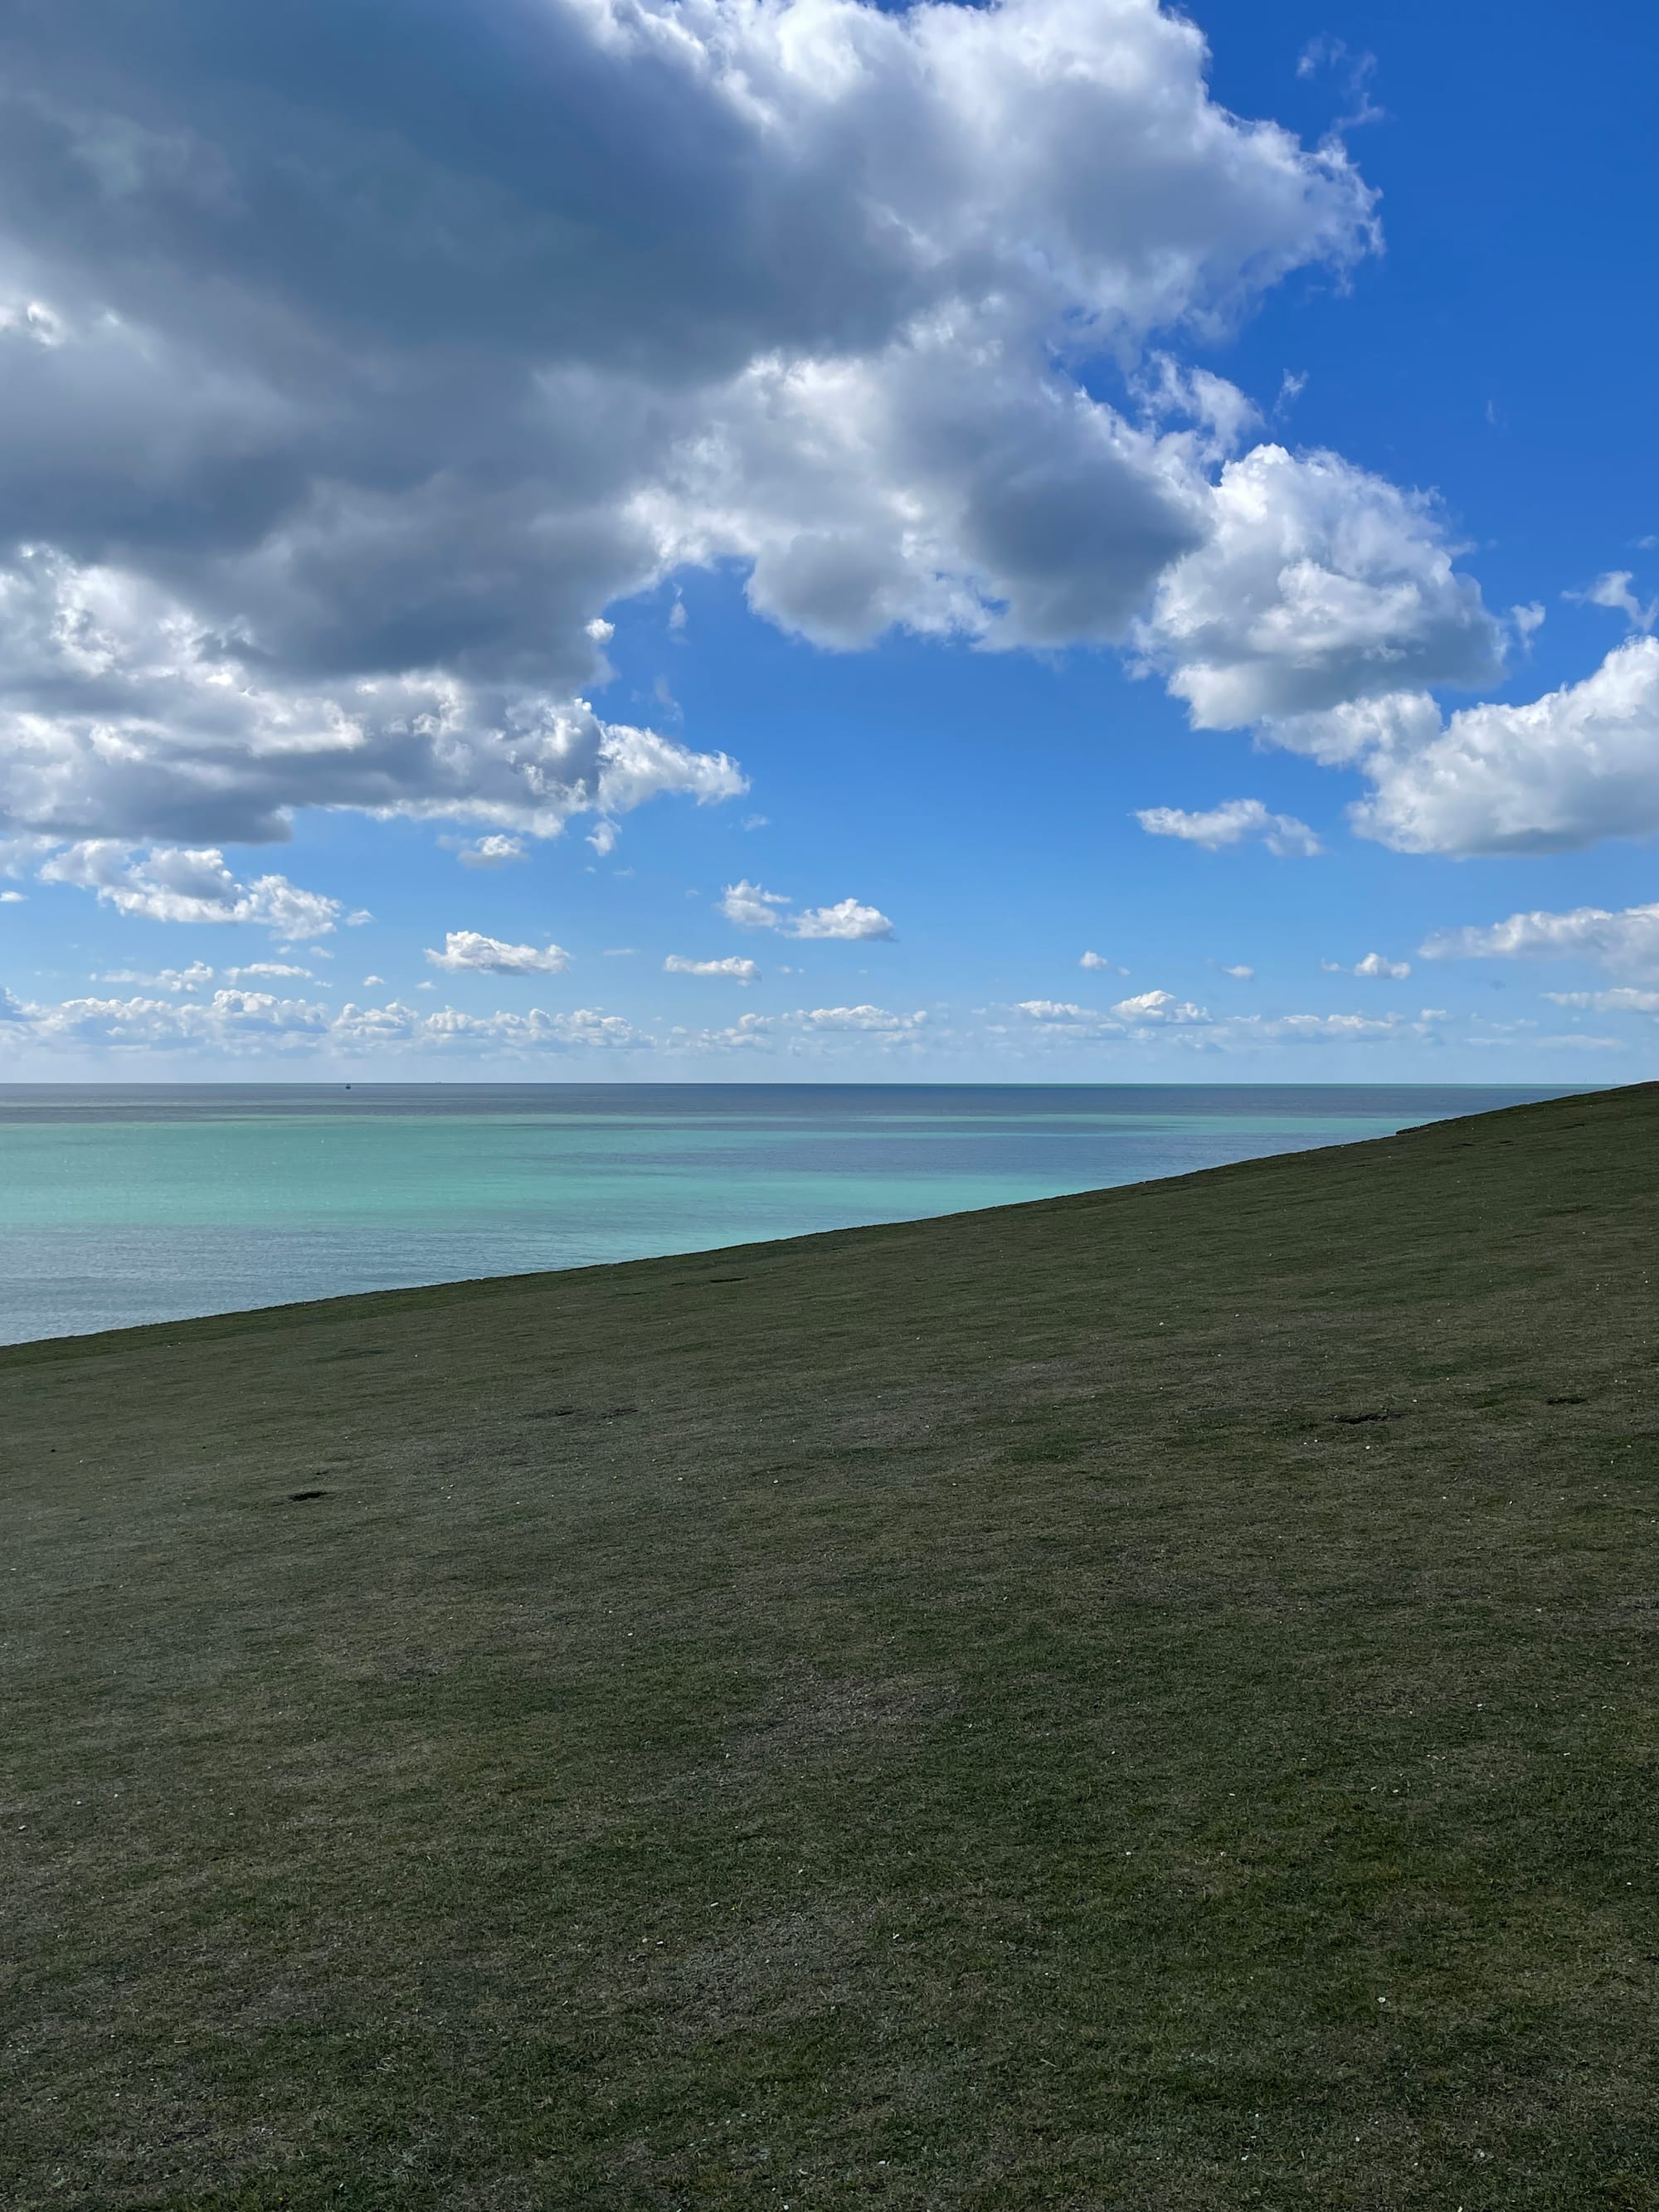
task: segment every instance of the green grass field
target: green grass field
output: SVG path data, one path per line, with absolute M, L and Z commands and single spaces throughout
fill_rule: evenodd
M 1637 2208 L 1659 2205 L 1655 1639 L 1659 1631 L 1659 1349 L 1650 1277 L 1659 1219 L 1659 1085 L 1512 1109 L 1364 1144 L 1033 1206 L 672 1260 L 276 1310 L 0 1352 L 4 1597 L 4 2058 L 0 2063 L 0 2204 L 24 2208 Z

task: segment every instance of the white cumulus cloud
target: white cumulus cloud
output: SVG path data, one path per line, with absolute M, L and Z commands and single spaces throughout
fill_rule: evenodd
M 530 945 L 508 943 L 471 930 L 447 932 L 442 951 L 428 948 L 424 957 L 432 966 L 451 972 L 479 972 L 500 974 L 562 973 L 569 967 L 569 954 L 554 943 L 541 948 Z
M 674 1054 L 696 1054 L 767 1051 L 774 1048 L 773 1018 L 763 1015 L 748 1013 L 724 1028 L 692 1030 L 678 1026 L 671 1029 L 663 1041 L 665 1049 Z
M 1042 1024 L 1075 1025 L 1100 1024 L 1103 1018 L 1097 1011 L 1085 1007 L 1077 1003 L 1039 999 L 1018 1003 L 1015 1010 L 1030 1020 Z
M 1136 818 L 1148 834 L 1185 840 L 1212 851 L 1256 841 L 1279 857 L 1310 857 L 1324 850 L 1313 830 L 1296 817 L 1272 813 L 1261 800 L 1239 799 L 1200 811 L 1161 806 L 1137 811 Z
M 1351 975 L 1359 978 L 1403 980 L 1410 975 L 1412 970 L 1409 962 L 1390 960 L 1382 954 L 1373 951 L 1364 956 L 1350 968 L 1339 962 L 1322 961 L 1321 966 L 1326 972 Z
M 1164 1028 L 1182 1028 L 1209 1024 L 1211 1018 L 1206 1010 L 1158 988 L 1119 1000 L 1106 1013 L 1075 1002 L 1038 999 L 1017 1003 L 1015 1011 L 1044 1030 L 1082 1036 L 1104 1036 Z
M 1242 1042 L 1255 1040 L 1300 1043 L 1378 1042 L 1401 1034 L 1407 1027 L 1398 1016 L 1378 1017 L 1341 1013 L 1327 1015 L 1292 1014 L 1273 1017 L 1243 1017 L 1227 1025 L 1233 1039 Z
M 889 1038 L 911 1037 L 927 1027 L 929 1017 L 924 1009 L 906 1013 L 892 1012 L 867 1004 L 798 1010 L 786 1018 L 815 1034 L 848 1031 Z
M 800 939 L 854 940 L 858 941 L 891 939 L 895 930 L 889 918 L 874 907 L 848 897 L 833 905 L 807 910 L 793 917 L 787 926 L 788 933 Z
M 890 920 L 878 908 L 849 897 L 832 905 L 792 913 L 788 898 L 745 879 L 726 888 L 718 906 L 722 915 L 742 928 L 771 928 L 799 939 L 864 940 L 890 939 L 895 932 Z
M 760 980 L 761 970 L 752 959 L 736 957 L 699 960 L 671 954 L 664 961 L 664 972 L 708 978 L 726 978 L 746 986 Z
M 1600 575 L 1583 592 L 1566 594 L 1584 603 L 1625 614 L 1633 628 L 1646 633 L 1651 631 L 1659 611 L 1659 599 L 1642 603 L 1632 590 L 1632 571 L 1611 571 Z
M 174 993 L 196 992 L 216 981 L 217 971 L 209 963 L 196 961 L 185 969 L 167 969 L 153 974 L 119 969 L 108 971 L 94 979 L 104 983 L 137 986 L 150 989 L 163 989 Z M 306 972 L 297 969 L 289 969 L 284 965 L 282 972 L 298 975 Z
M 1443 523 L 1432 503 L 1325 452 L 1297 457 L 1278 445 L 1262 446 L 1223 467 L 1204 539 L 1163 574 L 1138 641 L 1202 728 L 1235 727 L 1437 683 L 1474 684 L 1497 672 L 1503 636 L 1473 580 L 1455 571 Z
M 1137 636 L 1145 665 L 1158 669 L 1200 727 L 1253 726 L 1261 739 L 1361 771 L 1370 788 L 1351 814 L 1358 832 L 1407 852 L 1450 854 L 1577 850 L 1606 837 L 1649 836 L 1659 828 L 1659 640 L 1651 635 L 1656 605 L 1638 598 L 1630 571 L 1608 571 L 1577 598 L 1625 614 L 1634 632 L 1589 675 L 1528 702 L 1487 701 L 1445 712 L 1431 686 L 1476 687 L 1499 674 L 1505 637 L 1526 644 L 1542 617 L 1537 606 L 1518 606 L 1502 625 L 1484 607 L 1474 583 L 1462 573 L 1435 505 L 1328 455 L 1261 447 L 1224 465 L 1215 489 L 1213 527 L 1162 576 Z M 1150 810 L 1178 822 L 1178 810 Z
M 1561 913 L 1541 910 L 1516 913 L 1497 923 L 1443 931 L 1430 937 L 1419 949 L 1427 958 L 1484 958 L 1583 957 L 1613 969 L 1659 970 L 1659 902 L 1617 910 L 1583 907 Z
M 344 915 L 339 901 L 301 889 L 279 874 L 264 874 L 245 884 L 234 877 L 220 849 L 155 847 L 144 854 L 118 840 L 92 840 L 69 847 L 46 859 L 39 868 L 40 879 L 88 888 L 122 914 L 163 922 L 247 924 L 266 927 L 277 939 L 297 941 L 331 933 Z
M 748 787 L 725 754 L 698 754 L 647 729 L 604 721 L 584 700 L 432 670 L 338 675 L 325 684 L 309 671 L 289 672 L 244 627 L 218 627 L 132 568 L 77 563 L 64 554 L 23 547 L 0 570 L 0 822 L 52 839 L 270 841 L 286 837 L 294 811 L 309 806 L 352 807 L 381 814 L 477 818 L 545 836 L 578 812 L 623 813 L 659 794 L 678 793 L 706 804 L 735 796 Z
M 726 887 L 718 905 L 722 915 L 739 927 L 752 928 L 776 928 L 781 919 L 780 909 L 787 909 L 790 902 L 784 895 L 768 891 L 759 885 L 744 879 Z
M 1158 990 L 1122 1000 L 1105 1012 L 1072 1002 L 1041 1000 L 1022 1002 L 1015 1007 L 1034 1039 L 1059 1048 L 1121 1040 L 1164 1053 L 1243 1053 L 1265 1047 L 1380 1043 L 1393 1039 L 1430 1039 L 1437 1017 L 1427 1012 L 1414 1023 L 1398 1014 L 1370 1016 L 1354 1013 L 1247 1015 L 1212 1018 L 1206 1009 Z
M 1353 812 L 1359 831 L 1401 850 L 1425 853 L 1541 853 L 1579 849 L 1606 837 L 1646 836 L 1659 829 L 1659 639 L 1640 635 L 1626 640 L 1584 679 L 1519 704 L 1490 702 L 1459 709 L 1446 719 L 1425 694 L 1403 694 L 1275 729 L 1275 738 L 1359 764 L 1374 788 Z
M 522 838 L 497 832 L 484 836 L 470 843 L 461 844 L 456 848 L 462 865 L 475 869 L 491 869 L 517 862 L 525 858 L 526 849 Z
M 1158 988 L 1118 1001 L 1110 1010 L 1115 1018 L 1132 1024 L 1190 1025 L 1208 1024 L 1211 1018 L 1207 1011 L 1191 1002 L 1177 1000 L 1173 994 Z

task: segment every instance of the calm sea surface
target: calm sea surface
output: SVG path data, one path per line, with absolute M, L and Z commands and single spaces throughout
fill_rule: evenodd
M 0 1343 L 387 1287 L 589 1264 L 974 1208 L 1188 1171 L 1237 1159 L 1383 1134 L 1410 1124 L 1561 1093 L 1495 1088 L 427 1085 L 0 1087 Z

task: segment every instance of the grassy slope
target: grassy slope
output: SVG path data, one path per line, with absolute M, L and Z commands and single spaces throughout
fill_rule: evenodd
M 0 1352 L 7 1642 L 4 1841 L 11 2117 L 0 2157 L 8 2207 L 1633 2207 L 1656 2205 L 1655 1650 L 1659 1456 L 1650 1264 L 1659 1192 L 1659 1085 L 1074 1200 L 684 1259 L 285 1310 Z

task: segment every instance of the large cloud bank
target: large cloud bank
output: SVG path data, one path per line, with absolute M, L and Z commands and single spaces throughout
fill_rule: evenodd
M 757 613 L 827 647 L 857 648 L 894 626 L 994 648 L 1127 642 L 1205 726 L 1249 726 L 1370 778 L 1361 830 L 1413 851 L 1550 849 L 1659 823 L 1659 644 L 1638 638 L 1583 684 L 1522 708 L 1474 707 L 1443 720 L 1431 687 L 1491 680 L 1504 645 L 1433 503 L 1334 456 L 1246 443 L 1253 411 L 1232 387 L 1176 360 L 1185 337 L 1218 334 L 1294 270 L 1350 264 L 1374 243 L 1372 198 L 1341 150 L 1232 116 L 1208 95 L 1200 32 L 1152 0 L 1023 0 L 887 10 L 855 0 L 299 0 L 277 9 L 158 0 L 101 12 L 95 41 L 74 8 L 9 10 L 0 42 L 0 828 L 52 842 L 201 849 L 276 840 L 311 805 L 472 821 L 492 830 L 477 857 L 588 811 L 608 823 L 659 793 L 715 802 L 744 787 L 732 761 L 596 713 L 610 607 L 688 564 L 736 564 Z
M 465 818 L 544 835 L 583 809 L 611 817 L 663 791 L 714 800 L 741 787 L 731 762 L 599 717 L 581 695 L 605 679 L 603 608 L 685 562 L 739 562 L 758 611 L 821 643 L 854 647 L 894 624 L 1003 646 L 1121 638 L 1170 563 L 1201 556 L 1218 530 L 1206 460 L 1244 411 L 1225 386 L 1167 371 L 1157 407 L 1110 406 L 1085 387 L 1085 362 L 1133 362 L 1153 332 L 1218 328 L 1298 265 L 1347 263 L 1371 242 L 1370 198 L 1341 153 L 1230 115 L 1208 97 L 1200 33 L 1147 0 L 1030 0 L 884 12 L 854 0 L 437 0 L 393 10 L 365 0 L 294 0 L 280 11 L 161 0 L 103 13 L 95 42 L 76 9 L 12 10 L 0 28 L 0 812 L 18 831 L 197 848 L 283 837 L 295 810 L 317 805 Z M 1413 553 L 1425 605 L 1413 670 L 1465 665 L 1480 623 Z M 1171 638 L 1203 586 L 1191 570 L 1160 619 Z

